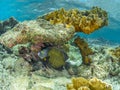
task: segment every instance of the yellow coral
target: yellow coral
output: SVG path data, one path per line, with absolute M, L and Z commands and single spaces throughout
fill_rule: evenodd
M 88 80 L 82 77 L 77 77 L 79 78 L 74 78 L 73 77 L 72 82 L 73 83 L 67 84 L 67 90 L 112 90 L 111 86 L 96 78 L 91 78 L 93 79 Z
M 89 88 L 89 84 L 87 79 L 80 77 L 78 78 L 73 78 L 72 80 L 73 86 L 76 90 L 80 87 L 84 86 L 88 86 Z
M 49 21 L 53 24 L 64 23 L 62 24 L 67 24 L 68 27 L 72 25 L 75 27 L 76 32 L 83 32 L 87 34 L 88 34 L 108 24 L 108 20 L 106 11 L 102 10 L 102 9 L 97 7 L 93 7 L 91 10 L 87 11 L 79 11 L 78 9 L 74 9 L 67 11 L 62 8 L 62 9 L 54 11 L 42 17 L 43 18 Z
M 83 86 L 79 88 L 77 89 L 79 90 L 90 90 L 87 86 Z
M 89 80 L 90 89 L 93 90 L 112 90 L 111 86 L 107 84 L 96 78 L 93 78 Z

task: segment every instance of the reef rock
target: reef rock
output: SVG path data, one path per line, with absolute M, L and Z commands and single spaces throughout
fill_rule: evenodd
M 0 34 L 2 34 L 6 32 L 8 30 L 12 28 L 17 24 L 18 24 L 18 22 L 14 17 L 10 17 L 8 20 L 2 21 L 0 23 Z
M 91 10 L 81 11 L 77 9 L 72 9 L 68 11 L 64 10 L 63 8 L 49 13 L 41 17 L 38 18 L 42 18 L 49 21 L 53 24 L 63 23 L 66 24 L 67 27 L 70 27 L 72 24 L 75 28 L 76 32 L 83 32 L 87 34 L 89 34 L 102 27 L 108 25 L 108 19 L 107 12 L 103 10 L 102 9 L 97 7 L 93 7 Z
M 12 47 L 18 44 L 23 44 L 28 43 L 35 44 L 39 42 L 46 43 L 46 42 L 48 43 L 52 43 L 56 45 L 60 44 L 64 44 L 67 41 L 72 37 L 73 37 L 74 31 L 75 33 L 74 27 L 71 26 L 70 28 L 65 28 L 65 26 L 63 24 L 55 25 L 50 24 L 48 21 L 42 19 L 38 19 L 38 20 L 25 21 L 16 25 L 15 27 L 5 33 L 0 36 L 0 43 L 1 43 L 8 47 Z

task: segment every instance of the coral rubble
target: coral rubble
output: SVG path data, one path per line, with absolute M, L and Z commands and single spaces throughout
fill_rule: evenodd
M 12 30 L 10 30 L 2 35 L 0 37 L 0 43 L 1 43 L 8 47 L 12 47 L 18 44 L 23 44 L 28 43 L 35 44 L 40 42 L 44 43 L 48 42 L 46 43 L 52 43 L 56 45 L 64 44 L 66 42 L 71 38 L 73 37 L 75 31 L 73 27 L 67 28 L 63 27 L 65 26 L 61 24 L 62 25 L 53 25 L 51 24 L 47 21 L 42 19 L 38 19 L 38 20 L 25 21 L 16 25 Z
M 93 54 L 92 48 L 91 50 L 88 45 L 85 41 L 85 40 L 79 37 L 77 37 L 74 42 L 75 42 L 75 44 L 79 47 L 82 57 L 83 63 L 86 64 L 90 64 L 91 62 L 91 58 L 88 56 Z
M 82 77 L 77 77 L 79 78 L 74 78 L 72 79 L 72 83 L 68 84 L 67 85 L 67 90 L 112 90 L 112 87 L 106 83 L 96 78 L 91 78 L 93 79 L 88 80 Z
M 66 27 L 70 27 L 72 24 L 75 28 L 76 32 L 83 32 L 87 34 L 89 34 L 102 27 L 107 25 L 108 23 L 108 19 L 107 12 L 103 10 L 102 9 L 97 7 L 93 7 L 91 10 L 81 11 L 77 9 L 72 9 L 68 11 L 64 10 L 63 8 L 52 12 L 45 15 L 41 17 L 39 17 L 45 19 L 49 21 L 53 24 L 60 23 L 66 24 Z

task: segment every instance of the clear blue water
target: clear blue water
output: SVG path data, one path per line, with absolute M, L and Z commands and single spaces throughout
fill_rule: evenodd
M 21 21 L 35 19 L 37 16 L 42 15 L 49 12 L 57 9 L 63 7 L 67 9 L 74 8 L 78 8 L 84 10 L 89 9 L 93 6 L 98 6 L 104 9 L 108 12 L 109 16 L 109 25 L 96 31 L 89 35 L 84 34 L 80 33 L 81 37 L 91 38 L 95 38 L 97 39 L 102 38 L 109 41 L 116 43 L 120 43 L 120 1 L 118 0 L 114 0 L 114 3 L 113 0 L 80 0 L 0 0 L 0 20 L 5 20 L 12 16 L 14 16 L 17 20 Z

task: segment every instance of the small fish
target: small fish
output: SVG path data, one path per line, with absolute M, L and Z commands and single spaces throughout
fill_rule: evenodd
M 48 53 L 48 49 L 43 49 L 42 51 L 38 52 L 38 55 L 40 58 L 45 60 L 45 58 L 46 58 Z

